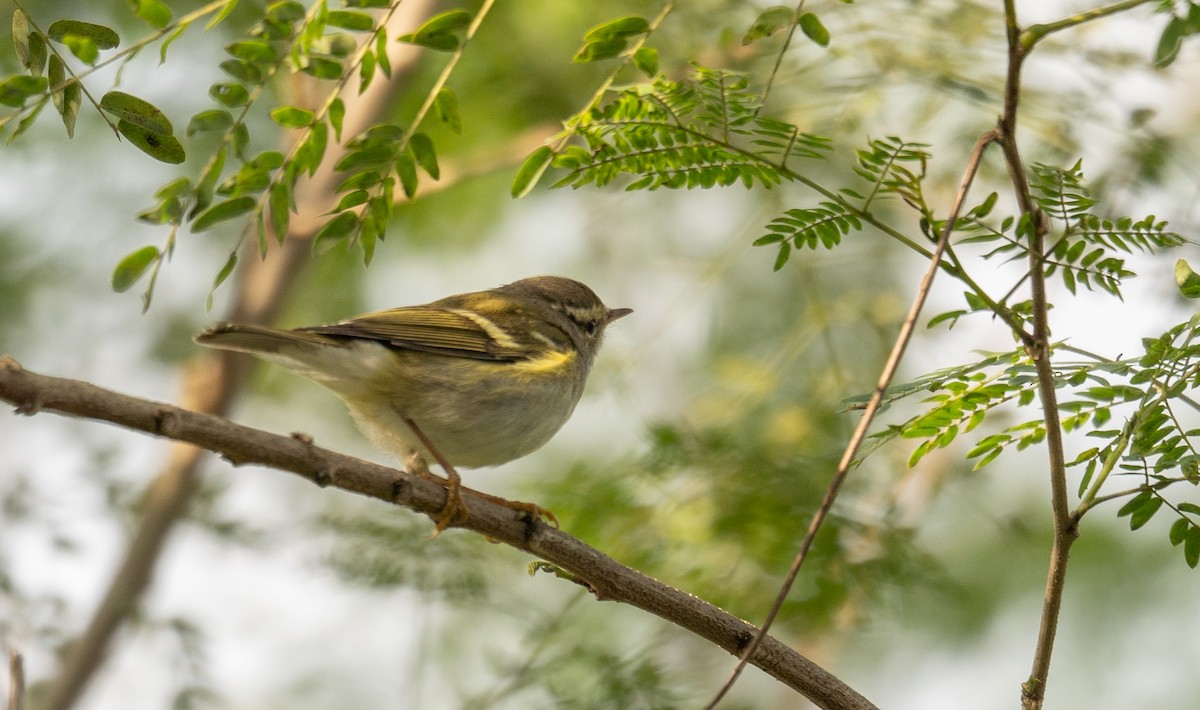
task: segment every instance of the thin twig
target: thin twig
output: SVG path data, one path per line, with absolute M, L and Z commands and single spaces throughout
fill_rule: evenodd
M 282 436 L 236 424 L 224 419 L 113 392 L 85 382 L 45 376 L 25 370 L 12 358 L 0 358 L 0 399 L 16 405 L 18 413 L 32 415 L 40 411 L 110 422 L 132 429 L 185 442 L 218 453 L 234 464 L 258 464 L 294 473 L 320 486 L 329 486 L 403 506 L 435 519 L 445 507 L 447 489 L 430 479 L 320 448 L 307 436 Z M 690 631 L 733 654 L 755 635 L 758 629 L 707 602 L 625 566 L 562 531 L 540 521 L 527 519 L 511 509 L 466 490 L 462 491 L 469 513 L 453 525 L 533 554 L 565 570 L 587 586 L 598 599 L 618 601 L 635 606 Z M 777 640 L 766 636 L 754 663 L 822 708 L 833 710 L 876 710 L 875 706 L 831 673 Z
M 1027 51 L 1040 41 L 1050 34 L 1066 29 L 1072 28 L 1081 24 L 1147 4 L 1154 0 L 1123 0 L 1107 6 L 1091 9 L 1054 22 L 1032 25 L 1020 34 L 1020 40 L 1023 51 Z
M 712 710 L 730 690 L 746 665 L 754 656 L 761 641 L 765 637 L 787 598 L 818 531 L 830 510 L 853 462 L 904 354 L 930 290 L 944 251 L 988 146 L 999 139 L 999 131 L 991 130 L 982 135 L 977 141 L 970 156 L 948 218 L 919 285 L 910 310 L 900 329 L 876 386 L 859 422 L 846 447 L 823 500 L 816 512 L 774 603 L 756 636 L 743 652 L 727 680 L 705 709 Z
M 795 9 L 793 20 L 788 28 L 788 32 L 780 49 L 776 56 L 775 62 L 762 93 L 760 102 L 756 114 L 765 106 L 768 97 L 784 58 L 798 27 L 803 8 L 806 0 L 799 0 Z

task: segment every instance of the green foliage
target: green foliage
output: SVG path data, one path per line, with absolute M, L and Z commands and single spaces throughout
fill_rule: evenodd
M 1175 272 L 1176 284 L 1181 295 L 1190 299 L 1200 298 L 1200 275 L 1196 274 L 1186 260 L 1180 259 L 1176 261 Z
M 101 53 L 121 46 L 121 38 L 114 29 L 101 24 L 72 19 L 57 19 L 44 31 L 21 7 L 14 10 L 12 27 L 15 52 L 22 66 L 30 74 L 10 77 L 0 83 L 0 103 L 17 110 L 0 118 L 0 130 L 16 121 L 16 127 L 9 137 L 10 142 L 28 129 L 48 101 L 52 102 L 62 118 L 68 137 L 73 137 L 83 95 L 83 79 L 94 71 L 119 58 L 132 56 L 144 45 L 165 35 L 169 28 L 175 37 L 184 31 L 191 22 L 208 13 L 217 11 L 220 6 L 188 16 L 171 26 L 171 11 L 158 0 L 136 0 L 130 4 L 133 12 L 157 30 L 151 37 L 101 61 Z M 145 100 L 117 91 L 109 91 L 94 105 L 111 127 L 135 146 L 157 160 L 174 164 L 183 162 L 185 149 L 174 135 L 170 122 L 162 111 Z M 67 57 L 58 47 L 63 48 L 86 67 L 78 71 L 68 64 Z
M 1081 432 L 1098 442 L 1069 461 L 1068 468 L 1078 471 L 1078 493 L 1083 511 L 1092 505 L 1110 471 L 1142 482 L 1118 511 L 1118 517 L 1129 517 L 1132 530 L 1140 529 L 1161 509 L 1173 510 L 1179 521 L 1171 527 L 1171 542 L 1179 546 L 1200 523 L 1200 505 L 1194 502 L 1174 502 L 1164 494 L 1181 483 L 1200 484 L 1200 429 L 1189 428 L 1174 403 L 1197 407 L 1184 393 L 1200 388 L 1200 316 L 1194 316 L 1157 337 L 1143 339 L 1143 354 L 1113 362 L 1089 355 L 1086 359 L 1055 363 L 1058 410 L 1064 432 Z M 968 365 L 945 369 L 888 390 L 886 404 L 921 393 L 933 392 L 922 401 L 933 406 L 874 435 L 874 446 L 899 438 L 918 440 L 908 462 L 912 467 L 933 450 L 948 446 L 960 435 L 972 431 L 1003 404 L 1030 405 L 1038 395 L 1035 369 L 1022 350 L 995 354 Z M 977 471 L 1008 450 L 1021 450 L 1040 443 L 1047 433 L 1041 418 L 1021 422 L 980 438 L 966 453 Z M 1184 547 L 1185 561 L 1194 567 L 1198 558 L 1194 547 Z M 1110 424 L 1121 411 L 1126 426 L 1115 429 Z
M 830 42 L 830 34 L 816 14 L 809 12 L 803 12 L 798 19 L 798 26 L 805 35 L 814 42 L 822 47 L 826 47 Z
M 570 135 L 580 138 L 584 143 L 568 145 L 554 156 L 553 167 L 568 171 L 553 187 L 605 186 L 623 177 L 635 178 L 625 189 L 693 188 L 735 184 L 772 186 L 795 178 L 786 165 L 794 158 L 823 158 L 828 150 L 828 139 L 800 132 L 796 126 L 759 115 L 757 94 L 750 90 L 746 75 L 696 66 L 687 78 L 679 82 L 660 77 L 651 84 L 620 91 L 610 102 L 575 117 L 570 123 Z
M 1041 258 L 1044 276 L 1050 277 L 1059 272 L 1065 287 L 1073 294 L 1080 285 L 1089 290 L 1099 289 L 1119 297 L 1121 281 L 1136 275 L 1116 253 L 1130 254 L 1136 251 L 1151 253 L 1180 246 L 1189 241 L 1177 233 L 1167 230 L 1167 223 L 1151 215 L 1136 220 L 1130 217 L 1108 218 L 1095 214 L 1098 203 L 1086 185 L 1081 166 L 1079 162 L 1068 169 L 1061 169 L 1034 163 L 1030 171 L 1032 198 L 1045 217 L 1046 249 Z M 1032 226 L 1026 218 L 1005 217 L 997 227 L 987 223 L 984 215 L 973 210 L 959 220 L 955 229 L 966 234 L 958 243 L 993 245 L 985 258 L 1005 255 L 1013 259 L 1028 258 Z
M 648 33 L 651 29 L 650 23 L 644 18 L 639 16 L 625 16 L 598 25 L 589 30 L 584 37 L 584 45 L 577 51 L 572 61 L 578 63 L 587 63 L 617 57 L 627 50 L 631 38 Z
M 768 233 L 754 241 L 754 246 L 760 246 L 776 243 L 781 244 L 774 268 L 776 272 L 786 264 L 792 248 L 810 248 L 815 250 L 819 245 L 827 249 L 832 249 L 840 243 L 842 237 L 863 228 L 861 220 L 842 203 L 826 201 L 814 208 L 796 208 L 787 210 L 782 216 L 775 219 L 767 226 Z
M 1159 3 L 1159 10 L 1172 14 L 1164 28 L 1154 53 L 1154 65 L 1162 70 L 1172 64 L 1177 57 L 1183 42 L 1187 38 L 1200 33 L 1200 6 L 1190 0 L 1182 6 L 1184 11 L 1181 15 L 1175 12 L 1175 3 Z
M 872 140 L 867 148 L 856 151 L 857 161 L 855 172 L 871 184 L 863 201 L 863 210 L 869 209 L 877 196 L 896 195 L 912 206 L 920 210 L 923 214 L 928 212 L 923 196 L 921 185 L 926 173 L 927 163 L 931 157 L 925 144 L 908 142 L 895 136 Z
M 434 16 L 428 20 L 415 32 L 397 37 L 398 41 L 415 44 L 432 50 L 451 52 L 460 48 L 462 43 L 462 36 L 472 21 L 472 15 L 464 10 L 458 9 L 444 12 Z

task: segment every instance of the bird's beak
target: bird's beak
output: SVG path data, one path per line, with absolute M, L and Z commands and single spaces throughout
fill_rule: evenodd
M 615 309 L 610 309 L 607 314 L 605 321 L 605 325 L 611 324 L 612 322 L 632 313 L 634 309 L 626 308 L 619 308 Z

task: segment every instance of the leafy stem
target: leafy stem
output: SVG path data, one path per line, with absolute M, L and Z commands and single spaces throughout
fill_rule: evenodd
M 1019 34 L 1019 40 L 1022 50 L 1027 52 L 1040 41 L 1051 34 L 1062 30 L 1069 29 L 1088 22 L 1125 11 L 1153 1 L 1154 0 L 1124 0 L 1106 6 L 1085 11 L 1054 22 L 1031 25 Z

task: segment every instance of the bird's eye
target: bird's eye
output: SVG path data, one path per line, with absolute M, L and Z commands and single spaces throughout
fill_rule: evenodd
M 584 328 L 588 336 L 595 336 L 599 329 L 599 321 L 594 319 L 588 321 L 584 324 Z

